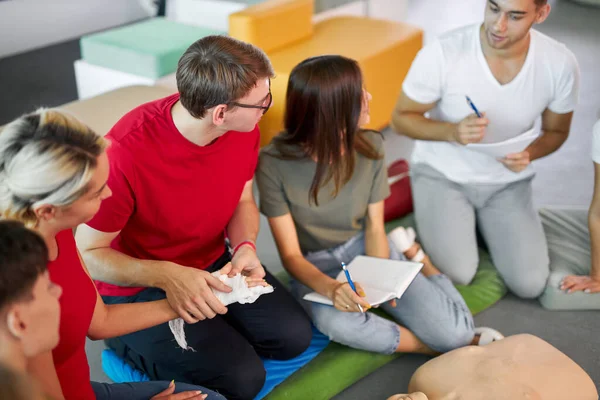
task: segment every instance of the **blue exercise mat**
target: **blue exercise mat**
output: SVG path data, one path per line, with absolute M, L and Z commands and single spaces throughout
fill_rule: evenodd
M 263 359 L 264 366 L 266 371 L 266 378 L 264 386 L 254 400 L 260 400 L 291 375 L 309 362 L 321 352 L 329 343 L 329 338 L 324 335 L 313 326 L 312 329 L 313 335 L 309 347 L 300 355 L 292 359 L 284 361 L 272 360 Z
M 106 349 L 102 351 L 101 358 L 103 371 L 114 383 L 141 382 L 150 381 L 150 378 L 144 373 L 134 368 L 121 358 L 111 349 Z
M 254 400 L 259 400 L 263 398 L 278 385 L 299 369 L 305 365 L 320 353 L 329 343 L 329 339 L 313 326 L 312 330 L 313 334 L 311 342 L 308 348 L 300 355 L 292 359 L 284 361 L 265 359 L 263 361 L 266 372 L 266 378 L 264 386 Z M 121 358 L 111 349 L 107 349 L 102 351 L 102 367 L 106 375 L 115 383 L 149 381 L 150 379 L 146 374 L 134 368 Z

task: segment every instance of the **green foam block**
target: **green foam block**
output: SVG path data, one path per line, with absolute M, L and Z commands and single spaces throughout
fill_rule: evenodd
M 157 79 L 165 75 L 175 72 L 179 58 L 192 43 L 201 38 L 209 35 L 226 33 L 212 29 L 184 24 L 157 17 L 133 24 L 83 36 L 80 40 L 82 59 L 91 64 L 96 65 L 153 79 Z

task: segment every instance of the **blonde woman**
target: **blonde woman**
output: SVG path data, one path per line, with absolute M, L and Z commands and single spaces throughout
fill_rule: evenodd
M 20 221 L 40 234 L 48 247 L 50 280 L 62 287 L 60 329 L 60 341 L 55 349 L 28 360 L 28 370 L 41 384 L 46 394 L 55 399 L 147 399 L 151 397 L 155 399 L 224 399 L 219 395 L 196 386 L 177 384 L 177 389 L 187 391 L 174 395 L 174 385 L 167 382 L 151 382 L 115 385 L 91 383 L 85 348 L 86 335 L 92 339 L 103 339 L 138 331 L 178 317 L 166 300 L 135 304 L 105 305 L 98 293 L 77 251 L 72 229 L 92 218 L 98 210 L 102 201 L 112 195 L 107 184 L 109 165 L 105 150 L 107 142 L 73 117 L 56 110 L 43 109 L 20 118 L 8 125 L 0 135 L 0 211 L 3 218 Z

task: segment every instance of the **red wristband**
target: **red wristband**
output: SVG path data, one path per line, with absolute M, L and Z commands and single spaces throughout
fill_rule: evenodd
M 253 249 L 256 253 L 256 248 L 255 243 L 249 240 L 247 240 L 240 242 L 234 249 L 232 254 L 232 258 L 242 246 L 247 245 L 253 248 Z

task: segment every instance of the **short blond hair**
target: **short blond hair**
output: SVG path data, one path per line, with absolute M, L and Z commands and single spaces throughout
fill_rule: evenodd
M 41 205 L 67 206 L 81 197 L 89 189 L 88 185 L 97 165 L 97 157 L 103 153 L 108 142 L 74 117 L 56 109 L 40 109 L 33 113 L 25 115 L 10 123 L 0 134 L 0 214 L 3 218 L 19 220 L 29 227 L 37 225 L 35 209 Z

